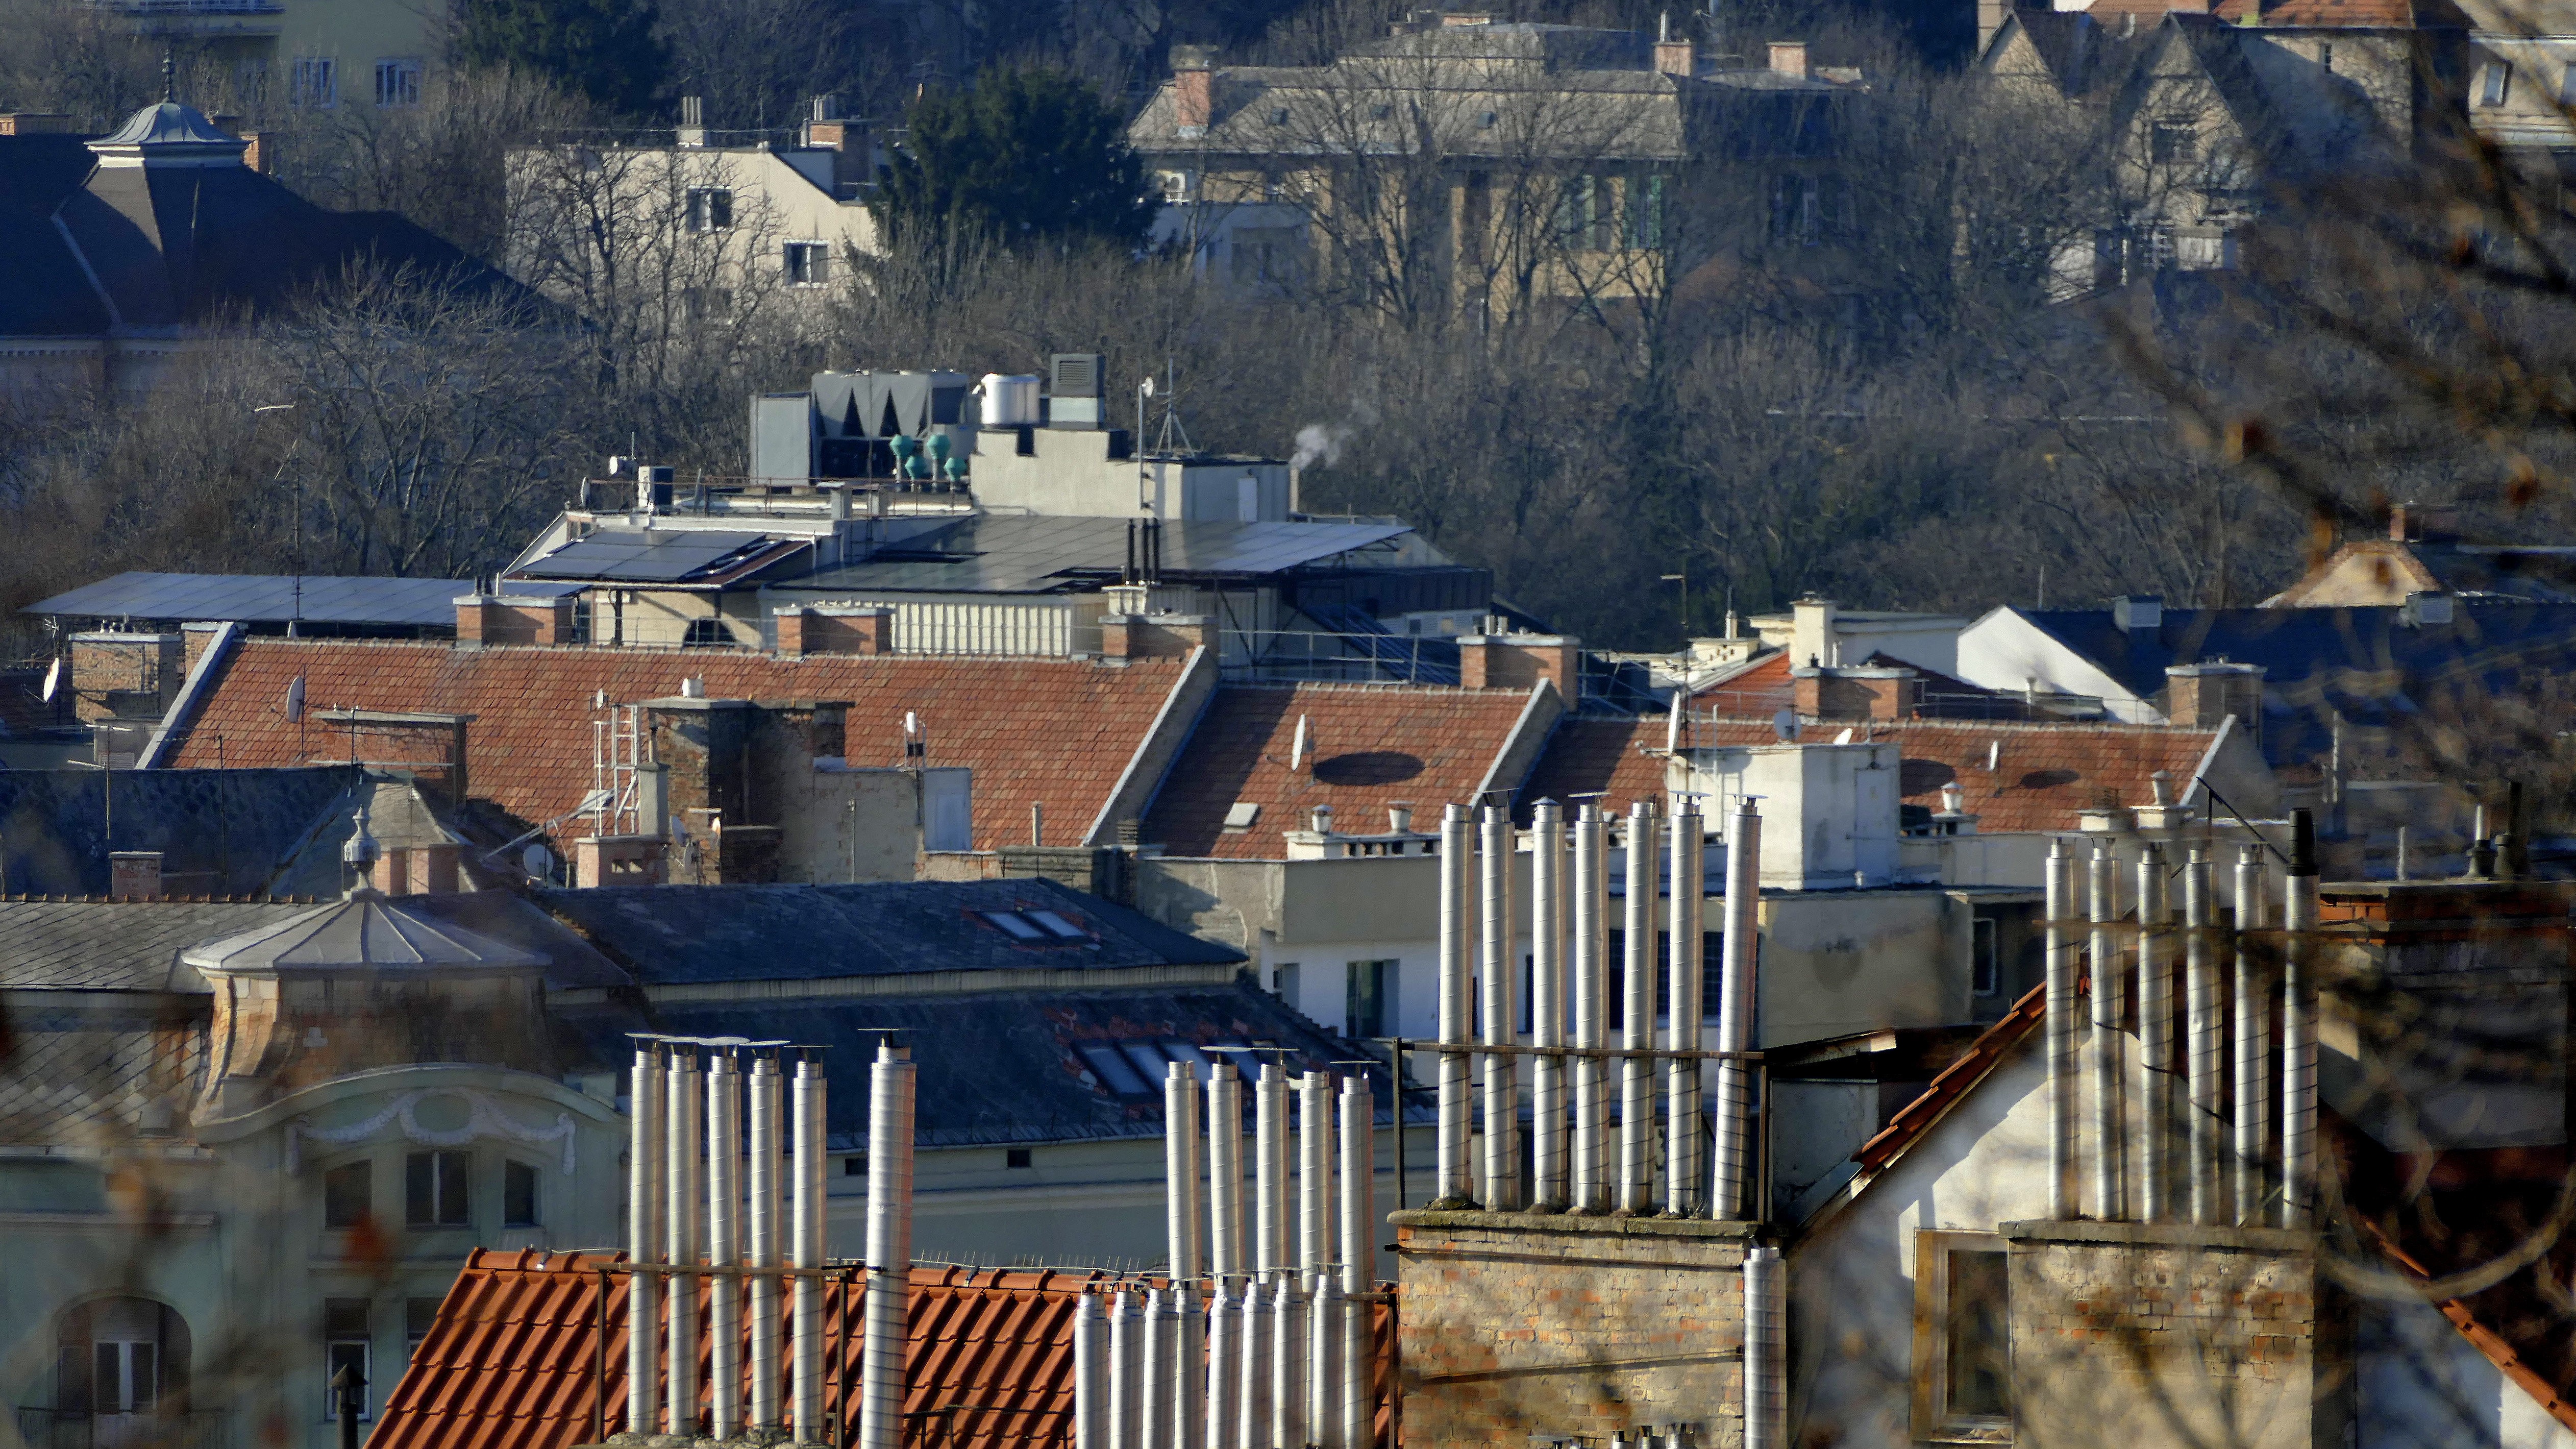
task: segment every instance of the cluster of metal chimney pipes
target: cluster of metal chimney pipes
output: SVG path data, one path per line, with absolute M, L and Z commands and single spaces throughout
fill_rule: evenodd
M 1081 1298 L 1074 1322 L 1077 1449 L 1366 1449 L 1374 1440 L 1373 1347 L 1370 1298 L 1375 1254 L 1375 1103 L 1368 1076 L 1309 1071 L 1293 1080 L 1274 1062 L 1263 1065 L 1253 1086 L 1251 1189 L 1247 1224 L 1243 1082 L 1231 1064 L 1215 1065 L 1204 1085 L 1205 1137 L 1201 1139 L 1201 1086 L 1188 1065 L 1172 1064 L 1165 1085 L 1168 1283 L 1143 1292 L 1123 1287 Z M 1295 1195 L 1293 1256 L 1288 1209 L 1292 1175 Z M 1203 1282 L 1213 1294 L 1203 1313 L 1199 1293 Z
M 1519 1042 L 1517 940 L 1523 927 L 1510 898 L 1516 838 L 1508 809 L 1448 806 L 1441 831 L 1438 1014 L 1437 1208 L 1756 1219 L 1765 1215 L 1757 1117 L 1755 1036 L 1760 817 L 1753 799 L 1743 798 L 1729 821 L 1717 1049 L 1702 1050 L 1703 819 L 1686 798 L 1660 832 L 1654 802 L 1635 801 L 1627 818 L 1620 1041 L 1609 1042 L 1608 823 L 1597 804 L 1581 804 L 1570 829 L 1557 802 L 1537 802 L 1530 834 L 1530 1042 Z M 1520 1182 L 1519 1058 L 1531 1057 L 1531 1183 Z M 1665 1042 L 1656 1043 L 1657 905 L 1666 878 Z M 1713 1165 L 1702 1160 L 1703 1063 L 1717 1063 Z M 1483 1152 L 1471 1162 L 1472 1090 L 1481 1071 Z M 1659 1201 L 1654 1150 L 1659 1115 L 1666 1145 Z M 1618 1109 L 1614 1144 L 1610 1110 L 1614 1060 Z
M 627 1432 L 820 1444 L 834 1438 L 826 1419 L 825 1277 L 825 1162 L 826 1082 L 818 1063 L 800 1054 L 791 1080 L 781 1072 L 778 1053 L 791 1043 L 640 1035 L 631 1073 Z M 863 1449 L 895 1449 L 899 1439 L 909 1280 L 915 1069 L 907 1050 L 888 1041 L 872 1064 L 868 1143 L 867 1253 L 858 1445 Z M 793 1172 L 783 1249 L 780 1234 L 783 1172 Z M 703 1340 L 708 1371 L 703 1415 L 697 1374 Z M 749 1298 L 749 1373 L 743 1365 L 745 1289 Z M 790 1369 L 782 1374 L 778 1339 L 788 1328 Z M 781 1284 L 789 1285 L 793 1299 L 781 1315 Z M 792 1116 L 780 1111 L 792 1079 Z
M 2046 869 L 2046 1036 L 2052 1217 L 2078 1217 L 2080 1166 L 2092 1218 L 2245 1226 L 2311 1227 L 2316 1194 L 2319 1024 L 2317 985 L 2318 872 L 2311 814 L 2295 810 L 2279 930 L 2266 932 L 2267 845 L 2244 843 L 2235 865 L 2233 930 L 2219 924 L 2211 847 L 2192 843 L 2179 872 L 2181 909 L 2177 920 L 2168 888 L 2174 873 L 2158 841 L 2140 843 L 2131 898 L 2136 920 L 2122 921 L 2120 867 L 2111 838 L 2098 836 L 2079 891 L 2076 860 L 2063 838 L 2053 842 Z M 2133 990 L 2137 1028 L 2133 1083 L 2122 1040 Z M 2280 1082 L 2273 1088 L 2269 1035 L 2276 1010 L 2281 1024 Z M 2077 1128 L 2087 1094 L 2090 1098 L 2090 1133 Z M 2281 1120 L 2276 1140 L 2270 1120 L 2276 1100 Z M 2089 978 L 2090 1010 L 2079 1000 Z

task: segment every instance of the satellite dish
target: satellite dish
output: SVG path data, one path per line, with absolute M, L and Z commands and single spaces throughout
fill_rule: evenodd
M 1793 741 L 1797 738 L 1798 728 L 1796 716 L 1791 709 L 1783 708 L 1776 713 L 1773 720 L 1775 735 L 1781 742 Z
M 304 713 L 306 694 L 306 676 L 298 675 L 291 681 L 287 691 L 285 710 L 287 720 L 291 723 L 300 723 Z
M 1309 751 L 1308 717 L 1301 714 L 1293 737 L 1290 767 L 1292 773 L 1302 770 Z
M 531 843 L 522 851 L 521 862 L 525 873 L 533 878 L 543 879 L 550 878 L 554 861 L 550 850 L 541 843 Z
M 608 707 L 604 687 L 595 690 L 594 703 L 594 710 L 604 710 Z
M 1154 381 L 1149 375 L 1143 380 L 1140 389 L 1143 395 L 1150 398 L 1154 395 L 1156 390 Z
M 49 703 L 53 701 L 58 691 L 62 668 L 62 658 L 56 655 L 48 669 L 42 687 L 42 701 Z
M 1855 730 L 1850 727 L 1846 727 L 1838 733 L 1835 743 L 1839 745 L 1847 745 L 1853 742 Z
M 1668 714 L 1666 747 L 1667 753 L 1677 753 L 1679 744 L 1683 714 L 1682 692 L 1677 689 L 1672 695 Z

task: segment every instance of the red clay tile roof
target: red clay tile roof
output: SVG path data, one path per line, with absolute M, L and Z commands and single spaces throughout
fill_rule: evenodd
M 467 714 L 469 790 L 533 824 L 572 810 L 592 787 L 591 727 L 597 690 L 613 705 L 677 695 L 682 677 L 703 677 L 710 697 L 848 701 L 849 757 L 854 767 L 902 764 L 902 717 L 917 711 L 928 737 L 928 764 L 972 767 L 975 849 L 1024 838 L 1031 803 L 1076 831 L 1093 821 L 1177 681 L 1182 661 L 1153 659 L 1114 668 L 1066 659 L 823 656 L 789 659 L 743 651 L 529 646 L 464 650 L 440 643 L 251 638 L 241 641 L 196 716 L 175 760 L 180 768 L 280 766 L 347 756 L 347 741 L 309 713 L 344 707 Z M 309 711 L 303 726 L 286 721 L 287 686 L 301 676 Z
M 1972 1041 L 1961 1055 L 1931 1081 L 1923 1093 L 1897 1110 L 1887 1125 L 1855 1152 L 1863 1181 L 1879 1173 L 1932 1129 L 1965 1095 L 1988 1076 L 2045 1018 L 2045 984 L 2032 988 L 2006 1014 Z
M 1321 804 L 1333 807 L 1337 831 L 1366 834 L 1384 832 L 1390 802 L 1413 802 L 1416 829 L 1434 829 L 1445 803 L 1465 803 L 1489 771 L 1530 699 L 1527 691 L 1305 683 L 1290 685 L 1231 685 L 1220 688 L 1164 783 L 1144 821 L 1144 837 L 1176 856 L 1276 860 L 1284 857 L 1283 831 L 1308 829 L 1308 811 Z M 1223 828 L 1228 809 L 1240 801 L 1262 807 L 1251 830 L 1229 833 Z M 1311 759 L 1295 774 L 1288 768 L 1299 719 L 1308 721 Z
M 1905 803 L 1939 809 L 1941 786 L 1955 780 L 1964 787 L 1966 807 L 1989 833 L 2074 829 L 2077 812 L 2107 799 L 2129 805 L 2149 803 L 2154 771 L 2170 771 L 2177 793 L 2185 791 L 2217 731 L 2129 725 L 1916 720 L 1901 723 L 1809 722 L 1801 728 L 1807 740 L 1832 740 L 1849 727 L 1856 741 L 1892 741 L 1901 745 L 1901 794 Z M 1606 810 L 1664 794 L 1664 718 L 1569 719 L 1559 724 L 1522 794 L 1525 800 L 1600 794 Z M 1702 718 L 1687 722 L 1684 740 L 1704 747 L 1773 744 L 1777 735 L 1768 720 Z M 1990 747 L 1996 747 L 1996 769 L 1987 769 Z
M 1690 705 L 1703 712 L 1743 718 L 1766 718 L 1791 702 L 1793 660 L 1787 650 L 1780 649 L 1758 659 L 1743 669 L 1692 694 Z
M 1661 804 L 1665 793 L 1666 759 L 1662 752 L 1667 725 L 1664 718 L 1574 718 L 1559 721 L 1521 792 L 1523 807 L 1542 798 L 1566 802 L 1582 797 L 1597 797 L 1605 814 L 1623 814 L 1631 802 L 1644 798 Z
M 624 1254 L 556 1255 L 476 1250 L 443 1301 L 437 1319 L 389 1397 L 370 1449 L 559 1449 L 592 1442 L 625 1429 L 626 1274 L 598 1271 Z M 1070 1444 L 1073 1403 L 1071 1320 L 1080 1292 L 1112 1275 L 1055 1270 L 1020 1271 L 916 1266 L 911 1275 L 903 1444 L 954 1449 Z M 825 1415 L 839 1420 L 843 1445 L 855 1441 L 861 1351 L 857 1311 L 864 1286 L 829 1283 L 824 1297 Z M 1385 1430 L 1394 1340 L 1384 1304 L 1372 1309 L 1377 1344 L 1380 1429 Z M 1142 1291 L 1160 1280 L 1126 1280 Z M 981 1411 L 942 1411 L 968 1402 Z

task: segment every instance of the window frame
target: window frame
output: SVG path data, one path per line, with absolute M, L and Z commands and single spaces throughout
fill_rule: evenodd
M 1992 996 L 2004 992 L 1999 918 L 1988 915 L 1972 916 L 1969 959 L 1971 996 Z
M 733 209 L 734 193 L 732 187 L 694 186 L 686 189 L 684 205 L 686 228 L 694 234 L 714 234 L 729 231 L 734 227 Z
M 2004 1255 L 2009 1285 L 2009 1253 L 2005 1239 L 1999 1233 L 1953 1230 L 1919 1230 L 1915 1233 L 1913 1350 L 1911 1368 L 1912 1438 L 1918 1442 L 1964 1444 L 2007 1444 L 2015 1441 L 2013 1407 L 2010 1400 L 2013 1353 L 2009 1286 L 2002 1309 L 2007 1404 L 2003 1416 L 1959 1414 L 1949 1404 L 1950 1364 L 1951 1254 L 1966 1251 Z
M 409 108 L 421 105 L 425 64 L 418 59 L 402 57 L 381 57 L 374 62 L 375 105 L 380 108 Z
M 431 1149 L 405 1154 L 405 1227 L 419 1231 L 470 1230 L 473 1226 L 472 1155 L 471 1149 Z M 413 1182 L 414 1164 L 424 1161 L 429 1163 L 428 1201 L 430 1205 L 426 1218 L 414 1214 Z M 449 1218 L 446 1188 L 452 1183 L 459 1190 L 455 1217 Z M 451 1159 L 459 1164 L 453 1178 L 449 1176 L 445 1167 Z
M 1400 977 L 1400 958 L 1371 958 L 1347 961 L 1345 973 L 1344 1037 L 1354 1040 L 1369 1040 L 1394 1034 L 1389 1029 L 1395 1014 L 1394 987 Z M 1373 1010 L 1375 1030 L 1363 1031 L 1364 1023 L 1358 1013 L 1364 998 Z M 1365 994 L 1361 987 L 1364 978 L 1369 982 Z
M 824 288 L 830 286 L 830 242 L 818 239 L 786 239 L 782 243 L 782 269 L 788 286 L 801 288 Z M 804 264 L 800 269 L 800 257 Z
M 510 1229 L 540 1228 L 544 1226 L 544 1195 L 542 1186 L 543 1174 L 537 1165 L 513 1158 L 504 1158 L 502 1163 L 501 1226 Z M 525 1174 L 527 1208 L 524 1217 L 515 1211 L 514 1192 L 517 1174 Z
M 322 56 L 295 57 L 290 64 L 289 102 L 291 106 L 333 110 L 337 103 L 336 57 Z
M 372 1359 L 373 1303 L 366 1298 L 325 1298 L 322 1340 L 322 1423 L 338 1423 L 337 1397 L 329 1384 L 341 1364 L 354 1356 L 362 1383 L 359 1390 L 358 1422 L 372 1422 L 375 1381 Z M 336 1330 L 331 1321 L 334 1304 L 357 1304 L 361 1312 L 364 1336 Z
M 359 1228 L 374 1216 L 373 1177 L 373 1159 L 362 1157 L 327 1167 L 320 1173 L 322 1225 L 325 1231 L 345 1231 Z M 349 1174 L 355 1174 L 359 1182 L 357 1212 L 354 1218 L 342 1221 L 335 1212 L 335 1181 Z

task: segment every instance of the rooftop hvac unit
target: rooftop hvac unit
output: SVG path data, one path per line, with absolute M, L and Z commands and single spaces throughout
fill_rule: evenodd
M 636 478 L 639 483 L 652 484 L 672 484 L 675 480 L 675 468 L 670 465 L 651 465 L 639 464 L 636 468 Z
M 1021 375 L 987 374 L 982 381 L 981 426 L 990 428 L 1034 426 L 1039 423 L 1039 377 L 1033 374 Z
M 1055 354 L 1051 360 L 1051 393 L 1055 398 L 1080 397 L 1097 398 L 1101 396 L 1104 357 L 1100 354 Z

